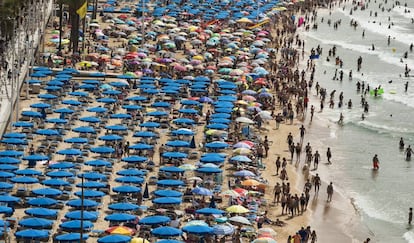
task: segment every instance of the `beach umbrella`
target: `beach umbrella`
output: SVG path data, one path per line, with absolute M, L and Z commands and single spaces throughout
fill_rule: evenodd
M 170 204 L 181 204 L 182 202 L 181 198 L 173 197 L 161 197 L 157 198 L 151 201 L 155 204 L 163 204 L 161 205 Z
M 3 135 L 3 138 L 11 138 L 22 139 L 26 138 L 26 134 L 22 133 L 13 132 L 11 133 L 7 133 Z
M 100 198 L 106 195 L 104 192 L 97 190 L 84 190 L 83 193 L 83 197 L 88 198 Z M 82 191 L 78 191 L 74 193 L 75 196 L 82 197 Z
M 121 107 L 127 110 L 127 111 L 131 111 L 138 110 L 142 109 L 142 106 L 136 105 L 124 105 Z
M 107 176 L 103 174 L 95 172 L 85 172 L 87 173 L 82 173 L 77 175 L 78 178 L 83 178 L 87 180 L 91 180 L 95 181 L 99 180 L 103 180 L 107 178 Z
M 113 119 L 130 119 L 133 117 L 129 114 L 123 113 L 116 113 L 118 114 L 114 114 L 110 115 L 110 118 Z
M 87 138 L 77 137 L 72 137 L 74 138 L 69 138 L 64 140 L 64 142 L 68 143 L 83 144 L 88 143 L 88 139 Z
M 205 146 L 208 148 L 215 149 L 223 149 L 228 147 L 229 145 L 227 143 L 218 141 L 214 141 L 214 142 L 207 143 Z
M 60 170 L 65 169 L 69 169 L 74 167 L 74 164 L 71 162 L 57 162 L 59 163 L 49 164 L 49 168 L 54 169 L 58 169 Z
M 13 209 L 13 208 L 5 206 L 0 206 L 0 214 L 12 214 L 14 210 Z
M 129 163 L 139 163 L 144 162 L 148 160 L 148 158 L 140 156 L 128 156 L 130 157 L 125 157 L 121 159 L 123 161 Z
M 217 155 L 212 154 L 214 155 L 204 156 L 203 155 L 200 159 L 201 162 L 206 163 L 221 163 L 225 161 L 225 157 L 223 157 L 219 155 L 215 154 Z
M 156 215 L 154 216 L 147 216 L 143 218 L 140 219 L 138 223 L 144 225 L 157 225 L 169 223 L 171 220 L 170 218 L 166 216 Z
M 59 124 L 65 124 L 69 121 L 65 119 L 56 118 L 52 118 L 50 119 L 46 119 L 47 124 L 48 123 Z
M 111 125 L 104 127 L 109 130 L 118 131 L 126 131 L 129 129 L 126 126 L 122 125 Z
M 159 240 L 155 243 L 183 243 L 185 242 L 177 240 L 171 239 L 161 239 L 163 240 Z
M 14 172 L 14 173 L 18 175 L 31 176 L 39 175 L 43 174 L 39 171 L 31 169 L 20 169 L 22 170 L 18 170 Z
M 58 96 L 51 94 L 40 94 L 39 93 L 38 98 L 43 99 L 45 99 L 50 100 L 58 98 Z
M 20 162 L 20 160 L 12 157 L 0 157 L 0 164 L 6 165 L 9 164 L 19 164 Z
M 50 209 L 44 208 L 28 208 L 30 209 L 26 209 L 24 212 L 28 215 L 36 217 L 55 217 L 57 214 L 58 213 L 57 210 Z
M 92 107 L 87 109 L 88 112 L 103 113 L 107 111 L 109 109 L 102 107 L 98 106 L 96 107 Z
M 21 184 L 34 184 L 39 182 L 40 181 L 36 178 L 28 176 L 23 176 L 19 177 L 15 177 L 10 179 L 11 182 Z
M 0 140 L 1 143 L 16 145 L 26 145 L 27 143 L 27 141 L 22 139 L 14 138 L 6 138 L 2 140 Z
M 257 186 L 262 184 L 264 183 L 261 183 L 256 180 L 252 179 L 250 179 L 242 181 L 241 185 L 242 184 L 244 186 Z
M 49 157 L 44 155 L 37 154 L 34 154 L 32 155 L 25 156 L 21 159 L 25 160 L 32 161 L 40 161 L 49 160 Z
M 70 185 L 70 183 L 66 181 L 59 179 L 46 179 L 48 180 L 44 180 L 41 182 L 43 185 L 55 187 L 60 186 L 66 186 Z
M 77 210 L 75 211 L 68 212 L 65 214 L 65 218 L 67 218 L 71 220 L 81 220 L 81 219 L 85 220 L 94 221 L 98 219 L 98 212 L 92 211 L 84 211 L 82 216 L 82 212 L 81 210 Z
M 212 129 L 225 130 L 229 128 L 229 126 L 225 124 L 219 123 L 212 123 L 206 126 L 206 127 L 210 129 Z
M 153 146 L 148 144 L 143 143 L 140 143 L 136 144 L 129 146 L 129 149 L 140 150 L 149 150 L 153 149 Z
M 2 171 L 0 171 L 0 178 L 13 178 L 15 175 L 16 174 L 8 172 Z
M 128 203 L 116 203 L 114 204 L 110 204 L 108 207 L 109 209 L 117 211 L 134 211 L 140 208 L 139 207 L 139 206 L 134 204 Z
M 131 241 L 131 237 L 126 235 L 112 234 L 113 235 L 109 235 L 99 238 L 97 242 L 100 243 L 129 243 Z
M 158 196 L 159 197 L 180 197 L 184 194 L 178 191 L 172 190 L 156 190 L 155 192 L 154 190 L 154 195 Z
M 208 226 L 194 225 L 190 225 L 192 226 L 185 226 L 181 229 L 185 232 L 189 234 L 202 235 L 208 234 L 212 234 L 214 229 Z
M 185 184 L 183 181 L 179 180 L 164 179 L 166 180 L 161 180 L 157 181 L 157 185 L 159 186 L 172 187 L 172 186 L 174 187 L 181 186 Z
M 117 101 L 117 99 L 105 97 L 106 98 L 102 98 L 95 100 L 98 102 L 109 104 L 116 103 Z
M 106 184 L 100 182 L 94 181 L 87 181 L 85 182 L 76 184 L 76 187 L 85 188 L 102 188 L 106 187 Z
M 88 117 L 83 117 L 79 118 L 80 121 L 92 123 L 97 123 L 101 122 L 101 119 L 97 117 L 91 116 L 86 116 Z
M 34 124 L 30 122 L 26 122 L 21 121 L 13 123 L 13 126 L 16 127 L 21 127 L 26 128 L 33 127 L 34 125 Z
M 230 224 L 217 224 L 213 226 L 213 233 L 216 235 L 231 235 L 233 234 L 235 230 L 233 226 Z
M 3 150 L 5 151 L 0 151 L 0 157 L 19 157 L 23 155 L 23 152 L 19 151 L 11 150 Z
M 167 102 L 156 102 L 154 103 L 150 106 L 155 107 L 162 107 L 167 108 L 171 106 L 171 104 Z
M 161 125 L 160 123 L 154 122 L 146 122 L 139 124 L 140 127 L 155 128 L 160 127 Z
M 184 153 L 180 152 L 164 152 L 162 155 L 162 157 L 167 158 L 177 158 L 175 159 L 182 158 L 187 158 L 188 155 Z
M 196 211 L 197 214 L 212 215 L 214 214 L 217 215 L 225 214 L 225 211 L 214 208 L 205 208 L 197 210 Z
M 27 218 L 19 221 L 18 224 L 23 227 L 30 228 L 45 228 L 50 227 L 53 223 L 53 221 L 41 218 Z
M 27 229 L 26 229 L 25 230 L 21 230 L 16 232 L 15 234 L 16 238 L 27 239 L 37 239 L 46 238 L 49 236 L 49 232 L 46 230 Z
M 171 133 L 174 135 L 186 135 L 190 136 L 195 135 L 195 131 L 194 133 L 192 130 L 184 128 L 179 128 L 181 129 L 173 130 Z
M 235 144 L 234 143 L 233 148 L 245 148 L 249 149 L 253 148 L 248 144 L 243 142 L 239 142 Z
M 19 167 L 14 165 L 6 164 L 1 164 L 0 162 L 0 171 L 8 171 L 12 172 L 16 170 L 18 170 Z
M 178 167 L 172 166 L 163 166 L 165 167 L 161 167 L 160 170 L 161 171 L 175 173 L 181 173 L 185 172 L 185 170 Z
M 116 150 L 111 147 L 105 146 L 101 146 L 97 147 L 94 147 L 90 148 L 90 151 L 96 153 L 103 154 L 114 153 L 115 151 Z
M 120 136 L 115 134 L 111 134 L 107 135 L 101 136 L 97 139 L 101 140 L 106 141 L 118 141 L 123 139 L 124 138 Z
M 179 109 L 178 112 L 186 114 L 198 114 L 199 112 L 197 110 L 193 109 Z
M 146 182 L 145 187 L 143 195 L 143 198 L 147 199 L 151 197 L 149 195 L 148 182 L 147 184 Z
M 82 155 L 82 151 L 78 149 L 65 149 L 57 151 L 57 154 L 68 156 L 78 156 Z
M 42 113 L 34 111 L 24 111 L 20 114 L 23 116 L 31 117 L 35 117 L 39 118 L 43 117 Z
M 229 221 L 236 223 L 247 225 L 251 225 L 251 222 L 245 217 L 239 216 L 235 216 L 230 218 L 229 217 Z
M 70 232 L 70 231 L 74 231 L 85 230 L 93 228 L 93 224 L 91 221 L 83 220 L 82 221 L 84 222 L 81 222 L 81 220 L 70 220 L 72 221 L 67 221 L 59 225 L 60 229 L 61 227 L 62 229 Z
M 74 132 L 83 133 L 96 133 L 95 129 L 93 127 L 87 126 L 80 126 L 82 127 L 77 127 L 73 129 Z
M 253 177 L 256 175 L 252 172 L 247 170 L 241 170 L 243 171 L 238 171 L 233 174 L 234 176 L 239 177 Z
M 6 182 L 0 182 L 0 190 L 4 190 L 11 189 L 15 186 L 13 184 Z
M 212 120 L 213 119 L 218 118 L 224 118 L 229 119 L 231 116 L 231 114 L 225 113 L 215 113 L 211 115 Z
M 64 100 L 60 103 L 67 105 L 76 106 L 82 105 L 82 102 L 75 100 L 70 99 L 66 100 Z
M 81 234 L 79 233 L 65 233 L 67 234 L 62 234 L 55 237 L 55 239 L 59 242 L 63 243 L 64 242 L 79 242 L 81 238 Z M 89 237 L 89 235 L 87 234 L 82 234 L 82 238 L 84 241 L 88 239 Z
M 71 206 L 69 207 L 81 208 L 82 206 L 82 200 L 83 202 L 83 207 L 96 207 L 100 204 L 98 202 L 91 200 L 87 199 L 81 200 L 83 199 L 73 199 L 68 201 L 67 201 L 66 205 Z
M 134 96 L 126 98 L 127 101 L 143 101 L 147 100 L 147 97 L 141 96 Z
M 117 171 L 116 174 L 122 176 L 144 176 L 145 174 L 145 172 L 141 170 L 135 169 L 124 169 L 126 170 Z
M 173 123 L 178 124 L 195 124 L 195 121 L 193 119 L 185 118 L 176 118 L 178 119 L 174 119 L 173 122 Z
M 274 229 L 270 228 L 261 228 L 259 229 L 258 230 L 258 235 L 266 234 L 267 235 L 271 235 L 272 237 L 276 237 L 277 233 Z
M 122 186 L 118 186 L 113 188 L 112 190 L 115 192 L 120 193 L 137 193 L 141 191 L 141 189 L 135 186 L 123 185 Z
M 209 189 L 201 187 L 197 187 L 195 188 L 191 191 L 191 192 L 196 195 L 209 196 L 213 195 L 213 194 Z
M 85 162 L 85 165 L 94 166 L 92 167 L 97 167 L 112 166 L 112 163 L 108 161 L 104 160 L 103 160 L 97 159 L 99 160 L 92 160 Z
M 155 133 L 150 131 L 140 131 L 135 133 L 134 133 L 133 137 L 156 137 L 159 136 Z
M 135 230 L 125 226 L 114 226 L 105 230 L 105 232 L 110 234 L 127 235 L 129 236 L 135 234 Z
M 35 132 L 40 135 L 51 136 L 55 136 L 60 135 L 59 131 L 51 129 L 40 129 Z
M 243 148 L 238 148 L 234 150 L 233 149 L 233 154 L 243 155 L 247 155 L 252 153 L 253 152 L 249 149 Z
M 186 141 L 178 140 L 172 140 L 174 141 L 169 141 L 165 144 L 166 146 L 175 147 L 189 147 L 190 143 Z
M 41 207 L 45 207 L 52 206 L 58 203 L 57 202 L 55 199 L 53 199 L 45 197 L 41 198 L 36 198 L 30 199 L 27 203 L 32 206 Z
M 162 111 L 152 111 L 154 112 L 149 112 L 145 114 L 148 116 L 152 116 L 157 117 L 168 116 L 169 114 L 168 112 Z
M 134 221 L 136 218 L 136 216 L 130 214 L 124 213 L 114 213 L 109 215 L 108 215 L 104 218 L 106 221 L 115 222 L 125 222 Z
M 239 117 L 234 121 L 241 123 L 249 124 L 253 124 L 256 123 L 252 120 L 246 117 Z
M 67 108 L 62 108 L 54 110 L 55 114 L 56 113 L 71 114 L 75 112 L 74 110 Z
M 226 209 L 227 212 L 232 213 L 240 213 L 238 214 L 246 213 L 250 212 L 250 210 L 240 205 L 233 205 L 227 208 Z
M 173 237 L 180 236 L 182 233 L 183 232 L 179 229 L 173 227 L 165 226 L 164 227 L 160 227 L 156 228 L 151 231 L 151 234 L 158 237 Z
M 32 189 L 32 193 L 37 195 L 46 196 L 44 197 L 53 196 L 58 196 L 62 194 L 63 192 L 60 190 L 52 188 L 41 188 L 33 190 Z
M 119 177 L 115 179 L 115 181 L 120 183 L 135 184 L 142 184 L 144 182 L 144 178 L 139 177 L 135 176 L 122 176 L 124 177 Z

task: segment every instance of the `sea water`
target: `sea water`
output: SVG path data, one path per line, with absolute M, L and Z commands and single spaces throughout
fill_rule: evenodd
M 309 116 L 306 122 L 307 132 L 304 142 L 310 141 L 314 151 L 318 149 L 323 158 L 318 170 L 325 181 L 332 181 L 338 191 L 353 203 L 364 226 L 368 230 L 364 233 L 375 242 L 414 242 L 414 230 L 408 227 L 408 209 L 414 206 L 414 161 L 406 161 L 404 152 L 399 149 L 399 138 L 403 137 L 407 147 L 410 143 L 414 148 L 414 77 L 404 77 L 405 65 L 414 70 L 414 52 L 409 52 L 409 46 L 414 40 L 414 24 L 410 23 L 414 15 L 414 1 L 407 1 L 408 6 L 392 6 L 394 1 L 388 0 L 386 5 L 383 0 L 371 1 L 364 12 L 359 9 L 350 13 L 351 6 L 349 2 L 331 11 L 324 9 L 319 11 L 317 20 L 318 28 L 303 33 L 307 50 L 318 45 L 323 48 L 323 53 L 316 62 L 316 72 L 314 85 L 311 92 L 311 102 L 316 108 L 313 122 L 309 124 Z M 385 92 L 381 97 L 365 96 L 370 108 L 365 120 L 360 119 L 364 109 L 360 106 L 361 94 L 356 91 L 356 81 L 368 83 L 371 89 L 381 85 Z M 319 104 L 314 87 L 316 82 L 327 89 L 327 101 L 331 91 L 335 90 L 335 109 L 330 109 L 326 103 L 323 112 L 319 113 Z M 328 50 L 335 45 L 337 49 L 336 53 L 343 61 L 344 81 L 332 80 L 335 69 L 342 70 L 336 64 L 333 56 L 327 62 Z M 377 153 L 381 164 L 379 171 L 372 171 L 372 158 Z M 333 165 L 326 165 L 326 147 L 331 147 L 333 155 Z M 337 108 L 339 92 L 344 92 L 344 103 L 342 108 Z M 363 59 L 361 72 L 357 72 L 357 59 L 360 55 Z M 341 111 L 344 116 L 344 125 L 340 127 L 337 123 Z M 352 19 L 358 22 L 357 29 L 349 25 Z M 338 29 L 334 30 L 333 23 L 341 19 Z M 347 103 L 350 98 L 353 103 L 352 109 L 347 109 Z M 351 69 L 353 73 L 353 79 L 349 81 L 348 74 Z M 404 83 L 409 82 L 407 94 L 404 91 Z M 408 59 L 401 58 L 408 50 Z M 384 13 L 379 7 L 380 2 L 385 9 Z M 348 228 L 348 233 L 352 235 L 353 228 Z M 389 35 L 391 40 L 390 46 L 387 41 Z M 330 27 L 327 23 L 328 19 L 332 22 Z M 375 50 L 370 50 L 373 43 Z M 365 37 L 361 36 L 365 30 Z M 373 16 L 377 11 L 377 17 Z

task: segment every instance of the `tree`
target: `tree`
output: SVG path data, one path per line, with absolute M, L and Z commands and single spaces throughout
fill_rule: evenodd
M 61 3 L 68 6 L 69 18 L 69 20 L 71 27 L 70 39 L 69 50 L 72 50 L 73 53 L 79 52 L 79 34 L 80 22 L 80 18 L 76 11 L 84 4 L 86 0 L 59 0 L 58 3 Z

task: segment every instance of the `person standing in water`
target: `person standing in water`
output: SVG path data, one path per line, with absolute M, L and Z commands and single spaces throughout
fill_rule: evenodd
M 413 214 L 413 210 L 410 206 L 409 210 L 408 219 L 408 224 L 411 225 L 412 223 Z
M 331 202 L 332 200 L 332 196 L 334 191 L 333 188 L 333 184 L 331 181 L 330 183 L 327 187 L 327 194 L 328 194 L 327 198 L 327 202 Z
M 373 168 L 374 170 L 378 170 L 379 168 L 379 160 L 377 154 L 375 154 L 373 158 Z
M 411 145 L 409 145 L 406 150 L 405 152 L 406 154 L 406 159 L 407 161 L 411 160 L 412 150 L 413 149 L 409 146 Z
M 403 138 L 401 136 L 399 143 L 399 147 L 401 150 L 404 149 L 404 145 L 405 146 Z
M 405 84 L 405 88 L 404 89 L 407 94 L 408 88 L 408 80 Z
M 330 148 L 328 147 L 326 154 L 328 162 L 328 164 L 332 164 L 331 161 L 332 154 Z

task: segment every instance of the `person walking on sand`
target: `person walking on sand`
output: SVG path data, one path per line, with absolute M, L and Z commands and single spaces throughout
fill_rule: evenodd
M 306 130 L 303 124 L 302 124 L 300 128 L 299 127 L 300 133 L 300 142 L 302 145 L 304 137 Z
M 281 165 L 280 156 L 278 156 L 275 163 L 276 169 L 276 177 L 279 173 L 279 172 Z
M 318 169 L 318 165 L 320 160 L 320 155 L 317 150 L 314 155 L 314 170 L 317 170 Z
M 313 181 L 314 185 L 315 195 L 318 194 L 321 183 L 321 180 L 318 174 L 319 173 L 317 173 L 314 178 Z
M 326 154 L 328 162 L 328 164 L 332 164 L 331 160 L 332 154 L 330 148 L 328 147 Z
M 374 170 L 378 170 L 379 168 L 379 160 L 377 154 L 375 154 L 373 158 L 373 168 Z
M 327 202 L 331 202 L 332 200 L 332 196 L 334 191 L 333 188 L 333 184 L 331 181 L 330 183 L 327 187 L 327 196 L 328 194 L 327 198 Z

